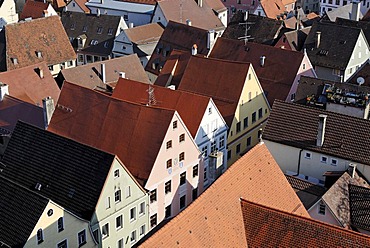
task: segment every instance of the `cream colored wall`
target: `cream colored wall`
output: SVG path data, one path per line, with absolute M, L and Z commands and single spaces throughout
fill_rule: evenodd
M 0 17 L 4 18 L 6 20 L 7 24 L 15 23 L 18 22 L 18 15 L 16 12 L 15 0 L 5 0 L 4 1 L 1 6 L 0 11 Z
M 192 202 L 192 189 L 198 187 L 198 196 L 203 190 L 203 163 L 200 152 L 182 120 L 176 111 L 174 115 L 162 144 L 151 173 L 145 187 L 149 191 L 157 189 L 157 201 L 150 204 L 150 216 L 157 213 L 157 217 L 158 223 L 164 219 L 165 215 L 165 207 L 172 203 L 172 216 L 177 215 L 180 211 L 180 205 L 179 203 L 180 197 L 186 194 L 186 206 Z M 171 179 L 172 192 L 165 195 L 165 183 Z M 186 178 L 187 184 L 180 186 L 180 174 L 186 171 Z M 180 152 L 185 152 L 185 159 L 182 164 L 178 160 Z M 172 159 L 172 169 L 167 171 L 166 162 L 168 159 Z M 193 178 L 193 166 L 198 165 L 198 176 Z M 166 142 L 172 139 L 172 148 L 166 149 Z M 185 141 L 179 143 L 179 136 L 184 133 L 185 135 Z M 174 130 L 172 125 L 173 121 L 177 121 L 177 128 Z
M 357 165 L 356 169 L 362 173 L 369 181 L 370 177 L 370 166 L 354 162 L 336 157 L 327 155 L 324 155 L 319 153 L 306 150 L 303 150 L 301 154 L 301 159 L 299 175 L 304 175 L 316 178 L 320 180 L 325 180 L 325 177 L 322 175 L 327 171 L 343 171 L 347 170 L 350 163 L 353 163 Z M 298 168 L 298 162 L 300 149 L 270 141 L 264 140 L 265 144 L 284 173 L 288 171 L 297 172 Z M 321 162 L 321 157 L 324 156 L 328 158 L 328 163 Z M 306 152 L 311 152 L 311 159 L 304 158 Z M 335 159 L 338 161 L 336 166 L 331 164 L 331 159 Z
M 58 243 L 66 239 L 68 240 L 68 247 L 78 247 L 78 233 L 83 230 L 86 230 L 86 239 L 87 243 L 83 247 L 97 247 L 90 231 L 89 226 L 89 222 L 80 219 L 71 214 L 53 202 L 51 202 L 50 200 L 39 219 L 27 242 L 24 247 L 26 248 L 30 247 L 51 248 L 57 247 Z M 36 236 L 37 232 L 41 227 L 43 230 L 44 236 L 44 241 L 38 245 Z M 58 233 L 58 227 L 57 222 L 60 217 L 64 217 L 64 230 Z M 53 210 L 53 214 L 49 217 L 46 213 L 51 209 Z
M 247 77 L 240 97 L 238 106 L 236 110 L 234 120 L 229 130 L 228 142 L 228 151 L 231 151 L 231 158 L 227 162 L 228 166 L 235 162 L 240 156 L 239 154 L 236 154 L 236 147 L 239 143 L 241 147 L 240 152 L 241 153 L 245 152 L 249 149 L 258 143 L 258 132 L 260 128 L 264 128 L 265 122 L 268 117 L 270 112 L 270 108 L 266 99 L 263 93 L 262 88 L 251 64 L 250 65 Z M 244 124 L 244 118 L 248 116 L 248 127 L 243 130 Z M 239 121 L 241 122 L 241 130 L 238 134 L 236 131 L 236 126 Z M 263 115 L 261 119 L 258 119 L 258 111 L 261 107 Z M 252 124 L 252 116 L 253 112 L 256 112 L 256 122 Z M 251 146 L 247 147 L 247 141 L 248 137 L 251 137 Z M 251 93 L 251 99 L 249 99 L 249 93 Z M 249 75 L 251 75 L 251 80 L 249 80 Z
M 116 158 L 113 163 L 98 202 L 97 205 L 95 214 L 92 220 L 92 230 L 99 229 L 99 236 L 101 239 L 101 234 L 102 226 L 109 222 L 109 237 L 104 238 L 100 243 L 99 247 L 116 247 L 118 240 L 123 238 L 125 248 L 130 247 L 132 245 L 129 238 L 128 238 L 133 230 L 136 230 L 138 238 L 139 233 L 139 229 L 142 225 L 146 224 L 146 231 L 148 231 L 148 210 L 147 212 L 148 197 L 141 187 L 137 185 L 132 177 L 123 166 L 121 162 Z M 119 215 L 123 215 L 123 228 L 116 230 L 116 219 Z M 121 202 L 115 203 L 114 193 L 117 189 L 121 189 Z M 139 216 L 138 212 L 140 203 L 145 202 L 146 209 L 145 214 Z M 136 221 L 130 221 L 130 209 L 136 206 Z M 126 197 L 126 188 L 130 186 L 132 196 Z M 106 199 L 110 196 L 110 208 L 106 209 Z M 114 177 L 114 171 L 118 169 L 121 175 L 117 178 Z
M 60 63 L 61 64 L 54 64 L 53 66 L 53 70 L 49 70 L 50 72 L 53 76 L 54 77 L 56 77 L 63 67 L 63 69 L 65 69 L 72 68 L 76 66 L 76 59 L 72 59 L 74 60 L 70 60 L 72 61 L 72 65 L 70 66 L 68 65 L 68 61 Z
M 355 46 L 350 60 L 345 71 L 344 79 L 342 80 L 346 81 L 349 77 L 353 75 L 360 66 L 368 60 L 370 56 L 369 51 L 369 46 L 362 31 L 361 31 L 356 44 Z M 352 68 L 352 72 L 350 74 L 350 68 Z M 359 55 L 361 52 L 361 58 Z
M 325 215 L 321 214 L 319 214 L 320 204 L 321 201 L 319 201 L 313 205 L 308 211 L 311 217 L 314 219 L 327 223 L 338 226 L 342 227 L 342 226 L 334 216 L 333 214 L 327 206 L 326 207 L 325 211 Z

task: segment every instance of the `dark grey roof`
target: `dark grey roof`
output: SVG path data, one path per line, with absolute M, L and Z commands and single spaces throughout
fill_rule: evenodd
M 8 247 L 23 247 L 34 228 L 45 208 L 49 200 L 1 176 L 0 177 L 0 247 Z M 0 167 L 4 167 L 1 164 Z
M 270 45 L 274 43 L 277 38 L 279 33 L 283 26 L 283 21 L 268 18 L 252 14 L 248 14 L 248 18 L 247 22 L 250 22 L 248 33 L 253 39 L 249 41 L 259 43 Z M 245 23 L 244 17 L 245 13 L 237 11 L 239 12 L 235 13 L 223 34 L 222 33 L 222 37 L 226 38 L 239 40 L 239 38 L 245 36 L 245 31 L 246 25 L 242 25 L 239 23 Z
M 365 36 L 368 43 L 370 43 L 370 22 L 368 21 L 357 21 L 340 18 L 337 18 L 335 22 L 336 24 L 350 27 L 354 27 L 361 28 L 363 31 Z
M 68 37 L 74 39 L 72 45 L 76 51 L 78 47 L 76 38 L 81 35 L 85 35 L 87 37 L 85 45 L 80 51 L 90 54 L 104 55 L 106 56 L 110 55 L 113 48 L 114 41 L 121 18 L 120 16 L 100 15 L 100 16 L 89 14 L 74 12 L 63 12 L 61 18 L 62 23 Z M 95 45 L 91 45 L 92 40 L 96 40 L 99 42 Z M 111 34 L 108 34 L 109 29 L 111 29 Z M 105 46 L 105 42 L 109 42 L 107 46 Z
M 350 211 L 351 221 L 352 226 L 366 230 L 370 231 L 370 189 L 363 187 L 349 184 Z
M 302 76 L 298 85 L 296 93 L 295 102 L 301 104 L 309 105 L 311 106 L 325 108 L 326 103 L 329 102 L 338 103 L 352 106 L 354 107 L 365 108 L 367 100 L 366 99 L 370 93 L 370 87 L 355 85 L 356 84 L 341 83 L 328 80 Z M 350 98 L 355 100 L 353 102 L 349 101 L 345 104 L 346 101 L 340 101 L 345 99 L 346 97 L 347 101 Z
M 369 120 L 353 117 L 316 108 L 309 107 L 292 103 L 288 103 L 276 100 L 273 105 L 269 119 L 263 134 L 263 139 L 294 147 L 301 148 L 332 156 L 349 160 L 354 162 L 358 162 L 366 165 L 370 165 L 370 155 L 368 149 L 370 146 L 370 124 Z M 325 133 L 325 139 L 322 147 L 318 147 L 316 144 L 319 116 L 321 114 L 327 115 Z
M 334 24 L 324 23 L 315 22 L 312 27 L 309 33 L 304 46 L 311 62 L 314 66 L 318 66 L 337 69 L 343 70 L 347 67 L 356 43 L 361 32 L 361 28 L 348 27 Z M 321 36 L 319 46 L 320 47 L 316 48 L 316 32 L 321 32 Z
M 88 146 L 19 121 L 16 126 L 1 162 L 5 164 L 6 168 L 0 173 L 4 176 L 34 191 L 37 183 L 41 184 L 41 190 L 37 192 L 48 198 L 77 215 L 87 220 L 90 220 L 95 208 L 108 173 L 115 156 Z
M 364 83 L 363 86 L 365 86 L 370 87 L 370 62 L 369 60 L 363 64 L 351 77 L 347 79 L 347 83 L 354 84 L 356 84 L 357 86 L 358 82 L 357 81 L 359 77 L 362 77 L 364 79 Z

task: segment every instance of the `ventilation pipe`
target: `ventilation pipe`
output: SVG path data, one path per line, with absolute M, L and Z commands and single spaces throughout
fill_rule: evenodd
M 321 114 L 320 113 L 319 118 L 318 131 L 316 143 L 316 146 L 321 147 L 322 147 L 323 143 L 324 143 L 325 131 L 327 115 Z
M 192 49 L 192 53 L 193 57 L 195 55 L 197 55 L 197 45 L 195 44 L 193 44 Z
M 321 36 L 321 32 L 317 31 L 315 37 L 315 47 L 318 48 L 319 48 L 320 44 Z
M 265 56 L 261 56 L 260 59 L 260 66 L 263 67 L 264 67 L 265 63 L 266 56 L 265 58 Z

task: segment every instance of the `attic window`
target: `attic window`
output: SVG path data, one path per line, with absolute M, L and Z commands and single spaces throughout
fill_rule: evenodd
M 109 42 L 107 41 L 105 41 L 104 46 L 106 48 L 108 48 Z
M 83 30 L 81 31 L 86 32 L 87 32 L 87 26 L 83 26 Z
M 97 29 L 97 33 L 100 34 L 102 33 L 102 27 L 98 27 Z
M 70 29 L 73 30 L 75 29 L 75 24 L 73 24 L 75 23 L 71 24 Z
M 112 35 L 113 33 L 113 28 L 109 28 L 108 31 L 108 35 Z
M 93 39 L 92 41 L 91 39 L 90 45 L 94 45 L 98 44 L 98 40 Z
M 75 190 L 74 189 L 70 189 L 69 194 L 68 192 L 68 197 L 72 198 L 74 196 Z
M 342 44 L 346 44 L 346 40 L 343 40 L 338 43 Z
M 323 56 L 327 56 L 328 54 L 328 50 L 321 49 L 318 53 L 318 55 Z

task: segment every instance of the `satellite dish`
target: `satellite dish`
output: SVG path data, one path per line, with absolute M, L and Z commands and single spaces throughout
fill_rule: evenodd
M 365 83 L 365 79 L 362 77 L 358 77 L 357 80 L 357 82 L 360 86 Z

